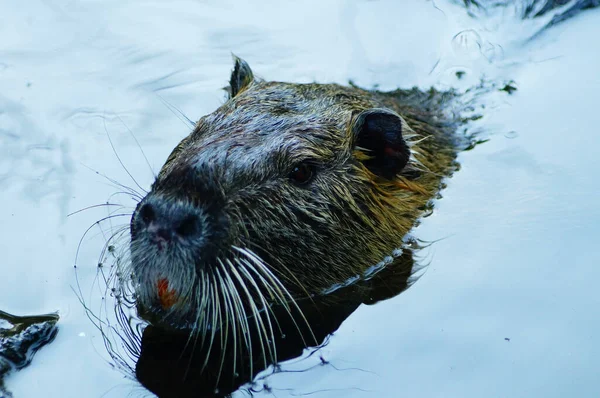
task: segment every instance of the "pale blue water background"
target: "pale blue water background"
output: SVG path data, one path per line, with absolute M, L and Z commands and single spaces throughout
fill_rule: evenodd
M 483 98 L 487 110 L 476 126 L 491 140 L 460 156 L 462 168 L 450 181 L 434 213 L 414 233 L 424 240 L 439 240 L 423 255 L 430 265 L 414 287 L 393 300 L 360 309 L 348 319 L 321 354 L 331 363 L 303 373 L 279 374 L 266 379 L 276 398 L 312 393 L 321 397 L 600 397 L 600 297 L 596 289 L 600 274 L 599 225 L 600 117 L 600 10 L 591 10 L 555 28 L 523 47 L 518 43 L 541 23 L 521 22 L 508 10 L 480 19 L 470 19 L 462 8 L 444 1 L 345 1 L 313 2 L 153 1 L 0 1 L 0 276 L 0 308 L 15 313 L 38 313 L 59 310 L 62 317 L 58 340 L 38 353 L 31 367 L 8 378 L 8 386 L 17 397 L 107 397 L 148 396 L 146 392 L 107 364 L 101 338 L 86 317 L 71 288 L 75 281 L 72 267 L 78 240 L 89 225 L 106 214 L 102 209 L 67 218 L 67 213 L 105 201 L 116 189 L 89 168 L 133 186 L 110 148 L 107 130 L 126 165 L 144 188 L 153 178 L 126 126 L 133 131 L 156 172 L 188 128 L 162 101 L 174 105 L 193 120 L 215 109 L 223 100 L 233 52 L 247 60 L 258 75 L 270 80 L 346 83 L 350 78 L 361 86 L 388 89 L 413 86 L 468 87 L 484 75 L 493 81 L 514 80 L 519 90 L 512 97 L 500 92 Z M 78 270 L 86 296 L 97 300 L 102 292 L 91 287 L 103 235 L 96 228 L 82 247 Z M 313 363 L 310 359 L 288 367 L 306 369 Z M 456 70 L 468 71 L 464 82 L 455 80 Z

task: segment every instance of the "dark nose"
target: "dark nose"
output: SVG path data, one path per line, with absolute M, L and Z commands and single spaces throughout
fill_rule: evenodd
M 201 220 L 197 213 L 192 209 L 187 208 L 186 204 L 172 203 L 162 203 L 159 201 L 148 201 L 141 206 L 138 211 L 138 219 L 141 225 L 142 230 L 145 230 L 149 235 L 151 240 L 156 243 L 167 243 L 177 239 L 191 239 L 201 233 Z

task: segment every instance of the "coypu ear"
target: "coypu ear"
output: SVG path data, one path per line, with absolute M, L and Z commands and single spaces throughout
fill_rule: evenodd
M 234 60 L 234 68 L 231 75 L 230 80 L 230 86 L 228 90 L 231 99 L 239 93 L 249 86 L 254 79 L 253 73 L 251 69 L 247 63 L 239 57 L 232 55 Z
M 403 128 L 403 122 L 399 115 L 390 110 L 374 108 L 362 112 L 356 117 L 353 128 L 355 143 L 355 149 L 365 152 L 368 158 L 362 161 L 367 168 L 375 174 L 388 179 L 393 179 L 408 163 L 410 156 L 410 150 L 402 136 Z

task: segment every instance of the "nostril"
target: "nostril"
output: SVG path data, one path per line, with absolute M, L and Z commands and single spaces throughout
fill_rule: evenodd
M 196 234 L 198 230 L 199 226 L 199 221 L 197 216 L 191 215 L 183 219 L 176 228 L 175 231 L 179 236 L 186 237 Z
M 156 219 L 155 213 L 154 210 L 150 204 L 145 204 L 140 208 L 139 213 L 141 218 L 143 222 L 147 225 L 149 224 Z
M 156 237 L 166 242 L 170 242 L 171 240 L 171 234 L 167 229 L 163 228 L 159 228 L 156 232 Z

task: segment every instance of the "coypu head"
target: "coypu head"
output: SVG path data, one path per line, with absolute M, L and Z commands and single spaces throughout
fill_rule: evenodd
M 412 179 L 419 163 L 415 158 L 414 133 L 404 120 L 367 91 L 335 85 L 268 82 L 257 79 L 244 61 L 236 58 L 230 85 L 230 99 L 214 112 L 200 119 L 192 133 L 173 150 L 145 198 L 138 204 L 131 221 L 131 266 L 139 307 L 146 318 L 163 325 L 207 331 L 236 318 L 246 318 L 276 304 L 283 304 L 319 294 L 335 285 L 361 274 L 401 245 L 403 237 L 413 225 L 418 209 L 432 194 Z

